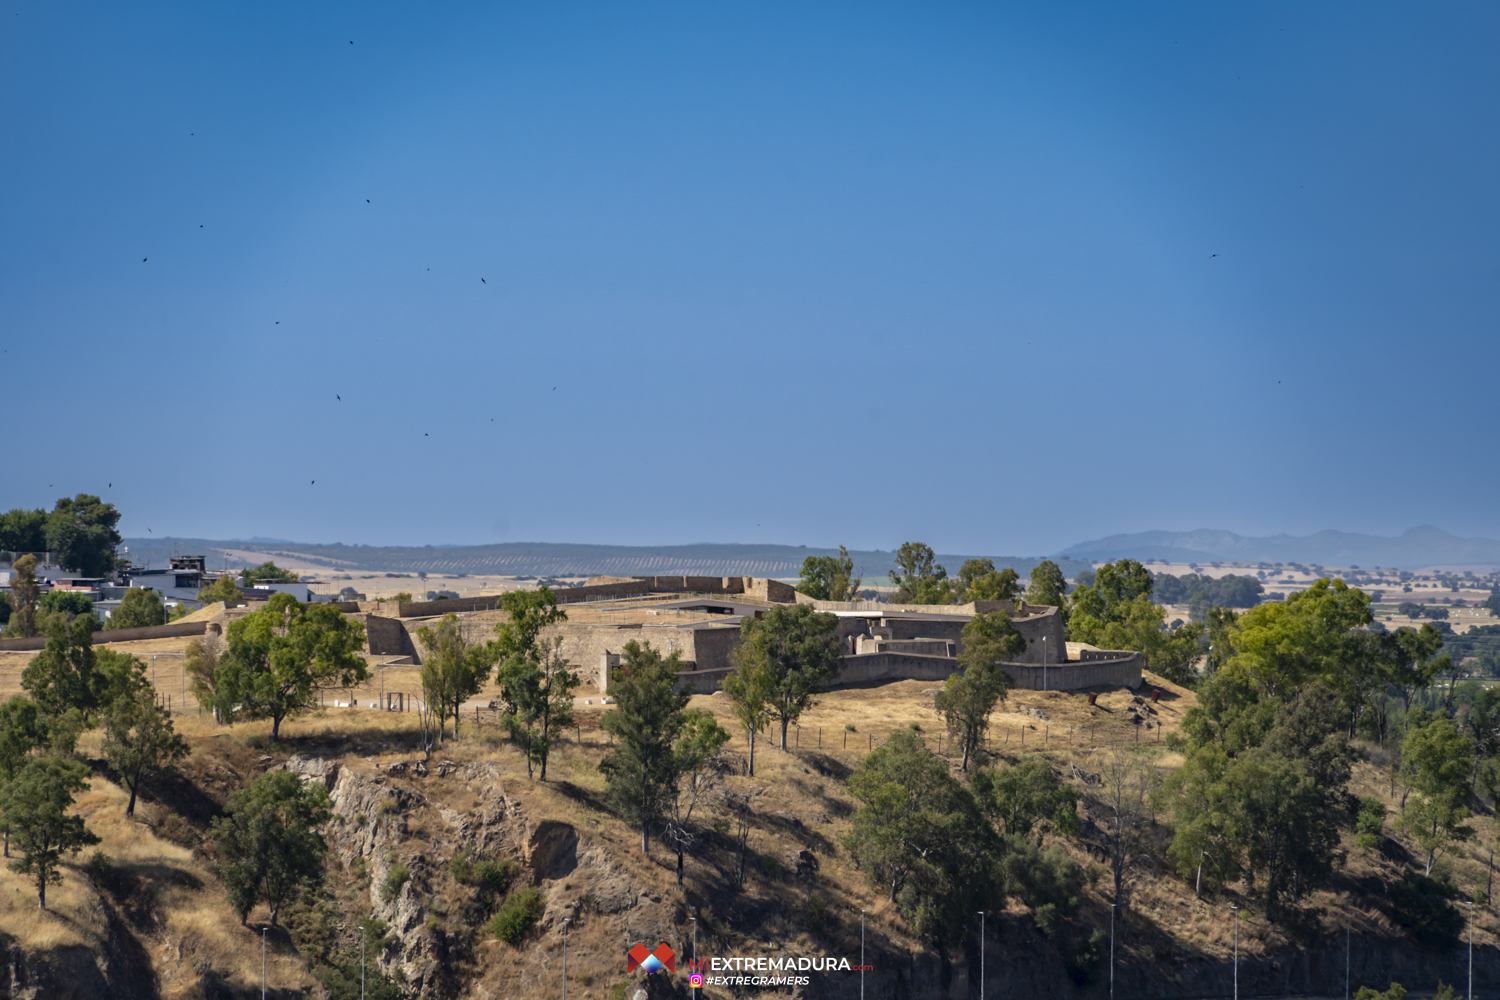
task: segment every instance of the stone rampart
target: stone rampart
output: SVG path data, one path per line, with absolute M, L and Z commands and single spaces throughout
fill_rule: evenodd
M 173 623 L 157 626 L 101 630 L 94 632 L 94 645 L 119 642 L 203 635 L 207 631 L 208 623 L 202 621 L 189 623 Z M 47 636 L 0 640 L 0 651 L 15 651 L 38 650 L 45 648 Z
M 1096 651 L 1106 655 L 1046 666 L 1023 664 L 1005 664 L 1004 668 L 1011 677 L 1015 688 L 1030 690 L 1073 690 L 1096 686 L 1125 686 L 1135 689 L 1142 683 L 1143 658 L 1140 653 L 1132 651 Z

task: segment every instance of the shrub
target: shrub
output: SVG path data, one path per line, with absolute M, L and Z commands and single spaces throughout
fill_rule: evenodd
M 856 733 L 857 729 L 855 725 L 850 723 L 844 727 L 847 732 Z
M 781 872 L 781 865 L 778 859 L 770 855 L 762 855 L 759 860 L 759 866 L 762 873 L 768 877 L 774 877 Z
M 1360 802 L 1356 824 L 1356 833 L 1359 846 L 1367 850 L 1376 846 L 1380 843 L 1386 809 L 1382 800 L 1377 797 L 1365 797 Z
M 1369 987 L 1361 986 L 1355 995 L 1355 1000 L 1405 1000 L 1408 991 L 1398 983 L 1392 982 L 1386 991 L 1382 992 Z
M 1086 942 L 1082 942 L 1065 961 L 1066 971 L 1075 984 L 1085 986 L 1095 978 L 1102 963 L 1107 946 L 1107 934 L 1102 930 L 1095 929 Z
M 1409 933 L 1414 940 L 1423 945 L 1449 947 L 1457 945 L 1463 928 L 1464 918 L 1450 902 L 1455 893 L 1452 885 L 1408 870 L 1390 889 L 1389 896 L 1393 919 Z
M 508 860 L 492 860 L 485 859 L 474 863 L 471 883 L 502 897 L 509 889 L 514 879 L 516 865 Z
M 95 850 L 89 857 L 86 864 L 87 877 L 96 885 L 103 887 L 109 886 L 112 882 L 114 871 L 114 864 L 112 858 L 103 851 Z
M 398 864 L 390 869 L 381 886 L 381 897 L 383 901 L 388 902 L 399 894 L 403 885 L 409 880 L 409 872 L 403 864 Z
M 541 893 L 533 887 L 523 887 L 508 895 L 488 926 L 497 938 L 514 946 L 519 944 L 542 914 L 543 908 Z

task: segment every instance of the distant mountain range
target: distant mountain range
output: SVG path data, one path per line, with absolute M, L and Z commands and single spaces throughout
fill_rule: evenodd
M 1429 524 L 1409 529 L 1395 538 L 1328 530 L 1302 537 L 1283 534 L 1264 537 L 1247 537 L 1225 530 L 1201 529 L 1187 532 L 1153 531 L 1116 535 L 1071 546 L 1059 556 L 1080 560 L 1159 559 L 1175 562 L 1236 561 L 1294 562 L 1339 566 L 1415 568 L 1431 566 L 1500 566 L 1500 541 L 1482 538 L 1460 538 Z
M 667 546 L 619 546 L 554 543 L 510 543 L 475 546 L 381 547 L 356 545 L 285 542 L 276 540 L 218 540 L 169 538 L 126 538 L 130 559 L 138 565 L 165 566 L 172 555 L 207 555 L 211 569 L 238 568 L 268 559 L 290 558 L 334 572 L 392 572 L 549 577 L 608 575 L 675 575 L 796 577 L 806 556 L 838 555 L 836 550 L 784 545 L 702 544 Z M 887 572 L 894 567 L 892 551 L 853 551 L 849 553 L 867 585 L 888 584 Z M 1025 578 L 1042 557 L 992 556 L 996 568 L 1012 567 Z M 936 561 L 954 575 L 970 556 L 939 554 Z M 1090 567 L 1085 560 L 1060 560 L 1059 565 L 1068 577 Z

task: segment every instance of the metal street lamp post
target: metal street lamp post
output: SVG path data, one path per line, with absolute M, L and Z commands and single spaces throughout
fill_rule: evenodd
M 866 910 L 861 909 L 861 952 L 860 963 L 861 967 L 860 990 L 860 994 L 861 1000 L 864 1000 L 865 960 L 865 916 Z
M 1234 1000 L 1238 1000 L 1238 934 L 1239 912 L 1238 906 L 1232 904 L 1231 907 L 1234 917 L 1234 943 L 1233 994 Z
M 697 971 L 696 940 L 697 921 L 696 917 L 690 917 L 692 924 L 692 941 L 690 970 Z M 693 995 L 695 998 L 699 995 L 698 988 L 694 986 Z
M 567 953 L 567 932 L 569 924 L 571 918 L 565 918 L 562 925 L 563 935 L 563 952 L 562 975 L 562 999 L 566 1000 L 566 987 L 567 977 L 566 973 Z
M 985 980 L 985 911 L 978 911 L 981 918 L 981 933 L 980 937 L 981 949 L 980 999 L 984 1000 Z

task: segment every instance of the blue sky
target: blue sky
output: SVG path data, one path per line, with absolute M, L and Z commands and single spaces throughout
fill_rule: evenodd
M 942 551 L 1044 552 L 1113 532 L 1210 526 L 1252 534 L 1332 528 L 1390 534 L 1427 521 L 1461 534 L 1500 535 L 1492 424 L 1500 287 L 1499 7 L 1493 5 L 745 4 L 49 4 L 0 0 L 0 368 L 9 387 L 0 509 L 98 491 L 123 508 L 125 533 L 408 544 L 536 540 L 654 544 L 722 540 L 881 548 L 920 538 Z

